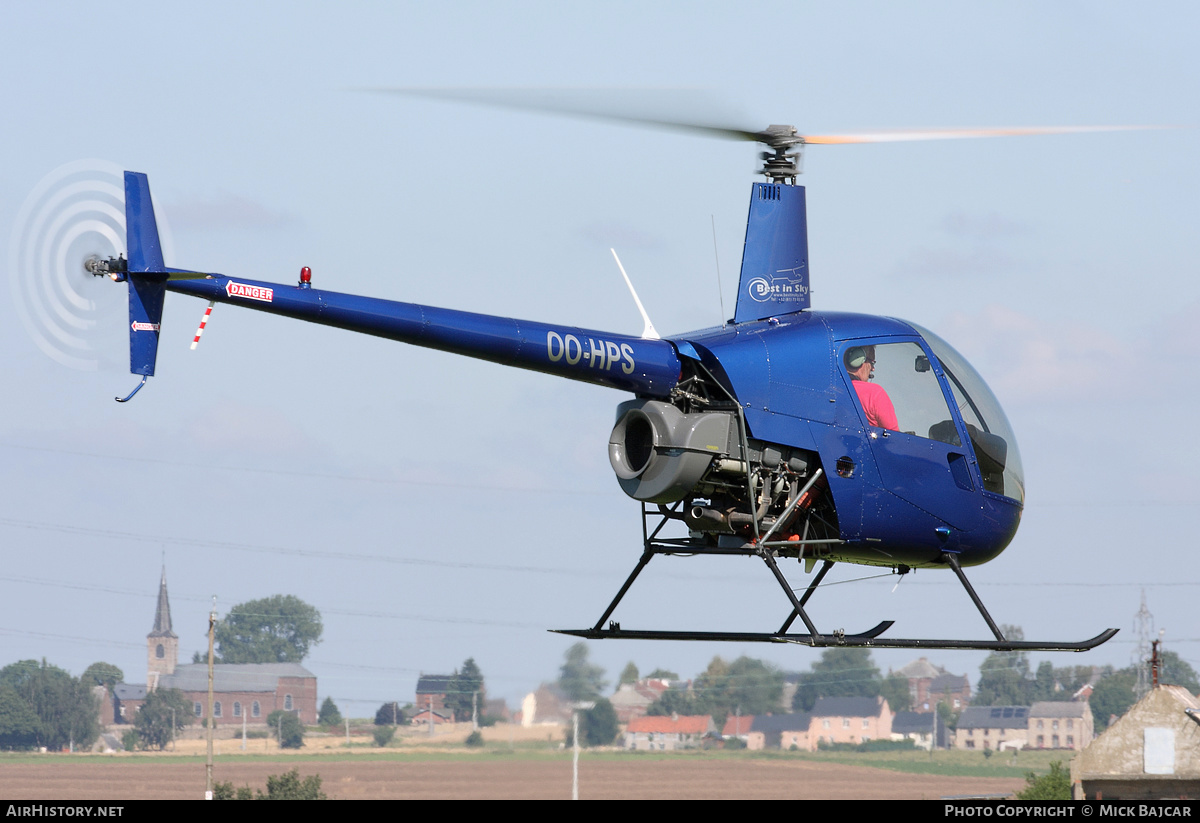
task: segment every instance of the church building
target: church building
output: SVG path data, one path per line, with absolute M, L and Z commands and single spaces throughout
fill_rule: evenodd
M 277 709 L 295 713 L 304 725 L 316 725 L 318 712 L 316 676 L 298 663 L 265 663 L 261 664 L 214 664 L 213 669 L 214 700 L 212 714 L 218 725 L 265 725 L 268 716 Z M 147 679 L 145 685 L 120 683 L 113 688 L 112 723 L 131 724 L 147 693 L 160 689 L 180 689 L 192 704 L 195 718 L 199 720 L 208 715 L 208 663 L 178 664 L 179 641 L 173 630 L 164 568 L 161 580 L 153 627 L 147 638 Z

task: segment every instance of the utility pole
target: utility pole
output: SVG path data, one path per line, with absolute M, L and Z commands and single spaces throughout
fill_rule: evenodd
M 208 648 L 208 708 L 206 720 L 207 726 L 206 789 L 205 800 L 213 800 L 213 745 L 214 723 L 213 713 L 214 703 L 214 646 L 216 615 L 216 598 L 214 594 L 212 608 L 209 615 Z
M 579 712 L 593 709 L 596 702 L 588 701 L 578 701 L 572 704 L 573 712 L 573 773 L 572 800 L 579 800 L 578 783 L 578 763 L 580 750 L 579 737 Z
M 473 731 L 479 731 L 477 705 L 478 691 L 473 692 L 473 693 L 473 698 L 472 721 Z

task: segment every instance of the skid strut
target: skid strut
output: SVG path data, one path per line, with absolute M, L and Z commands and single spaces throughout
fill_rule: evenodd
M 1002 651 L 1087 651 L 1113 638 L 1118 629 L 1108 629 L 1093 638 L 1077 642 L 1043 641 L 1018 641 L 1006 639 L 966 577 L 956 555 L 944 552 L 940 558 L 955 574 L 994 636 L 993 640 L 920 639 L 889 638 L 882 636 L 893 626 L 893 621 L 883 621 L 864 633 L 847 634 L 843 629 L 821 634 L 804 608 L 835 562 L 825 559 L 821 568 L 799 599 L 778 567 L 776 551 L 766 539 L 756 547 L 726 548 L 699 546 L 689 540 L 664 540 L 657 537 L 665 523 L 675 515 L 675 510 L 659 507 L 664 520 L 651 532 L 647 529 L 644 515 L 644 550 L 635 567 L 594 626 L 588 629 L 554 630 L 559 633 L 590 639 L 640 639 L 788 643 L 819 647 L 843 646 L 852 647 L 977 650 Z M 716 632 L 641 630 L 624 629 L 610 618 L 637 578 L 653 557 L 660 554 L 760 556 L 784 592 L 793 608 L 777 632 Z M 796 618 L 802 622 L 807 631 L 802 633 L 789 633 Z M 815 544 L 842 541 L 814 540 L 801 542 Z

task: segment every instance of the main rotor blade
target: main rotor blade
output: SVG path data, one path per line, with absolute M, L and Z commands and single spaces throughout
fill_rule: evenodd
M 726 124 L 698 122 L 630 111 L 640 101 L 642 109 L 660 109 L 678 105 L 681 97 L 692 96 L 691 107 L 715 107 L 714 101 L 694 99 L 701 89 L 643 89 L 536 87 L 378 87 L 361 90 L 385 94 L 400 95 L 634 124 L 743 142 L 760 142 L 777 149 L 799 144 L 828 145 L 901 142 L 1158 129 L 1169 126 L 1145 125 L 956 128 L 901 129 L 837 134 L 802 134 L 790 126 L 771 126 L 766 129 L 748 129 Z
M 802 135 L 806 144 L 828 145 L 920 141 L 1057 134 L 1159 129 L 1166 126 L 1126 125 L 1120 126 L 1011 127 L 975 128 L 919 129 L 820 135 Z
M 657 109 L 680 103 L 679 97 L 694 96 L 703 89 L 664 88 L 652 89 L 521 87 L 498 88 L 481 87 L 373 87 L 360 90 L 383 94 L 407 96 L 590 119 L 628 123 L 677 131 L 700 133 L 724 139 L 749 142 L 762 142 L 763 132 L 742 129 L 734 126 L 695 122 L 632 112 L 637 97 L 642 97 L 643 106 Z M 704 108 L 713 108 L 716 104 L 711 100 L 696 100 Z

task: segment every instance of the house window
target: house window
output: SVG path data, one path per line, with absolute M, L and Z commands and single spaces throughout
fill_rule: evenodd
M 1074 748 L 1074 743 L 1073 736 L 1069 735 L 1066 739 L 1066 744 L 1068 748 Z
M 1058 730 L 1059 726 L 1058 720 L 1054 720 L 1052 723 L 1052 729 L 1054 730 Z
M 165 647 L 161 644 L 157 644 L 155 653 L 156 658 L 161 659 L 165 658 Z
M 293 710 L 293 699 L 291 694 L 286 694 L 284 701 L 284 709 L 288 711 Z
M 195 717 L 203 717 L 203 708 L 201 703 L 197 701 L 193 705 L 193 709 Z
M 970 749 L 974 749 L 975 747 L 975 742 L 972 740 L 968 740 L 966 743 L 966 748 Z
M 235 701 L 233 704 L 233 717 L 237 718 L 242 716 L 242 706 L 240 702 Z
M 251 712 L 251 716 L 256 718 L 261 716 L 261 708 L 258 700 L 252 702 Z
M 842 725 L 842 727 L 846 729 L 850 728 L 850 719 L 848 718 L 843 718 Z
M 862 718 L 862 729 L 866 729 L 870 728 L 870 718 Z
M 222 705 L 220 701 L 215 701 L 213 710 L 214 714 L 214 717 L 218 718 L 222 717 Z
M 1073 719 L 1068 718 L 1066 722 L 1066 728 L 1069 730 L 1073 729 Z
M 1037 746 L 1040 748 L 1044 748 L 1044 735 L 1037 735 Z
M 1037 729 L 1043 729 L 1044 725 L 1043 721 L 1039 719 L 1036 725 Z
M 829 719 L 825 719 L 822 721 L 823 727 L 823 728 L 828 729 L 832 726 Z

